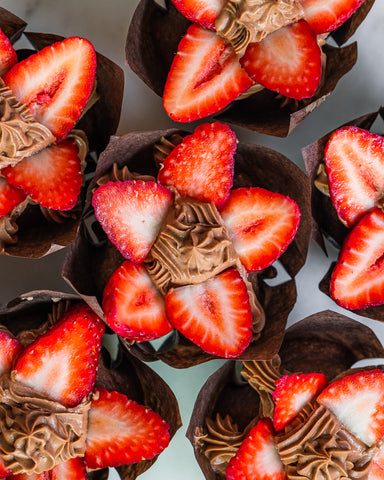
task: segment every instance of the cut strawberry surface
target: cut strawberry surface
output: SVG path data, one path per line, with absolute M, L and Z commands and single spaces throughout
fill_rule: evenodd
M 274 441 L 274 431 L 272 421 L 268 418 L 262 418 L 250 431 L 248 435 L 243 441 L 235 456 L 230 461 L 226 470 L 226 480 L 286 480 L 283 463 L 282 463 Z
M 174 186 L 183 197 L 190 197 L 208 203 L 213 203 L 219 208 L 223 206 L 228 198 L 233 182 L 234 156 L 237 146 L 236 135 L 228 126 L 216 122 L 212 124 L 205 123 L 196 128 L 193 134 L 186 137 L 165 159 L 158 176 L 159 182 L 167 186 Z
M 259 42 L 249 44 L 240 62 L 252 79 L 270 90 L 275 91 L 285 96 L 298 100 L 313 97 L 321 79 L 321 51 L 317 43 L 316 37 L 306 21 L 300 20 L 271 33 Z
M 97 370 L 99 354 L 101 346 L 101 338 L 104 332 L 104 324 L 88 306 L 82 303 L 73 307 L 65 313 L 59 322 L 22 351 L 16 362 L 11 374 L 15 380 L 69 407 L 75 406 L 93 390 Z
M 96 216 L 111 242 L 117 247 L 124 257 L 137 264 L 141 263 L 147 255 L 156 238 L 162 222 L 173 200 L 173 193 L 167 188 L 151 181 L 144 182 L 140 180 L 136 181 L 129 180 L 122 182 L 109 182 L 101 186 L 94 192 L 92 203 L 94 207 Z
M 143 265 L 134 266 L 128 259 L 112 274 L 104 290 L 102 306 L 107 323 L 115 332 L 125 338 L 140 341 L 151 340 L 162 336 L 170 332 L 173 328 L 166 317 L 164 299 L 152 281 Z
M 16 52 L 13 47 L 10 41 L 0 28 L 0 77 L 2 77 L 13 65 L 17 63 L 18 60 Z
M 179 287 L 172 289 L 167 293 L 165 301 L 167 314 L 170 322 L 186 337 L 205 351 L 211 354 L 227 358 L 239 356 L 249 344 L 252 338 L 252 315 L 246 286 L 238 271 L 234 269 L 230 269 L 211 279 L 199 284 Z
M 241 261 L 249 272 L 265 269 L 279 258 L 295 237 L 300 221 L 300 211 L 295 201 L 285 196 L 258 187 L 248 188 L 243 187 L 231 191 L 229 198 L 221 212 L 224 223 L 228 229 L 230 237 Z
M 322 405 L 328 408 L 341 422 L 351 432 L 366 444 L 370 446 L 379 441 L 384 435 L 384 373 L 378 369 L 368 371 L 362 371 L 345 377 L 332 383 L 320 393 L 317 400 Z
M 79 457 L 75 457 L 68 460 L 57 465 L 53 469 L 46 473 L 50 473 L 50 480 L 87 480 L 87 476 L 84 459 Z
M 330 287 L 330 292 L 333 299 L 342 307 L 353 310 L 366 308 L 370 306 L 380 305 L 384 303 L 384 214 L 382 210 L 376 208 L 365 215 L 349 234 L 345 240 L 332 275 Z
M 340 129 L 333 133 L 328 142 L 325 149 L 325 162 L 330 190 L 331 198 L 340 219 L 349 227 L 355 225 L 365 213 L 384 201 L 384 137 L 353 126 L 349 126 Z
M 299 0 L 302 6 L 305 14 L 304 18 L 309 24 L 314 33 L 317 34 L 333 31 L 348 19 L 362 4 L 365 0 Z
M 368 475 L 367 480 L 384 480 L 384 444 L 381 444 L 377 452 L 373 458 L 372 461 L 370 470 Z
M 204 27 L 214 30 L 215 28 L 215 22 L 226 2 L 226 0 L 172 0 L 173 3 L 178 10 L 187 18 L 193 22 L 195 22 Z
M 151 459 L 169 445 L 169 426 L 158 414 L 128 398 L 121 393 L 100 388 L 95 391 L 92 401 L 89 417 L 89 424 L 86 441 L 85 463 L 87 467 L 92 469 L 110 467 L 115 467 L 125 464 L 135 463 L 145 459 Z
M 27 195 L 23 191 L 18 188 L 14 187 L 9 184 L 5 178 L 0 176 L 0 218 L 6 215 L 12 211 L 15 207 L 25 200 Z
M 95 78 L 96 66 L 96 54 L 92 45 L 88 40 L 77 37 L 70 37 L 45 48 L 13 66 L 3 77 L 4 82 L 10 87 L 18 101 L 27 105 L 35 119 L 50 129 L 55 136 L 57 143 L 65 137 L 78 121 L 92 91 Z
M 212 31 L 204 28 L 196 24 L 192 24 L 180 42 L 168 76 L 163 95 L 163 101 L 165 110 L 172 119 L 179 122 L 190 122 L 210 115 L 220 111 L 252 85 L 252 81 L 239 63 L 236 55 L 231 45 L 225 40 Z
M 19 352 L 20 352 L 21 346 L 17 340 L 6 333 L 7 332 L 0 331 L 0 375 L 6 372 L 10 371 L 14 361 Z
M 52 145 L 29 157 L 24 159 L 13 167 L 5 167 L 1 172 L 9 183 L 15 187 L 20 189 L 43 207 L 50 208 L 57 210 L 70 210 L 75 206 L 81 189 L 82 182 L 81 163 L 78 154 L 78 147 L 73 139 L 67 139 L 59 144 Z
M 273 399 L 275 403 L 273 419 L 273 424 L 276 431 L 282 430 L 287 425 L 295 418 L 302 408 L 315 398 L 328 384 L 328 380 L 323 374 L 317 373 L 304 373 L 302 374 L 284 375 L 275 382 L 275 389 L 273 393 Z

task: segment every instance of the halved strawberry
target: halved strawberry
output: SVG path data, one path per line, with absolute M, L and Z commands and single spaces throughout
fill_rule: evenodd
M 371 463 L 371 467 L 368 475 L 367 480 L 384 480 L 384 445 L 382 442 L 377 452 L 374 456 Z
M 270 90 L 275 91 L 285 96 L 296 99 L 310 98 L 314 95 L 321 78 L 321 51 L 317 43 L 316 37 L 305 20 L 301 20 L 272 32 L 259 42 L 249 44 L 240 62 L 252 79 Z
M 68 138 L 57 144 L 52 145 L 29 157 L 25 158 L 13 167 L 9 166 L 1 170 L 1 172 L 9 183 L 15 187 L 20 189 L 43 207 L 51 208 L 57 210 L 70 210 L 75 206 L 81 189 L 82 182 L 81 163 L 78 154 L 78 148 L 74 140 Z
M 6 215 L 12 211 L 15 207 L 25 200 L 27 195 L 21 190 L 17 188 L 10 185 L 5 178 L 0 176 L 0 218 Z
M 320 393 L 317 400 L 322 405 L 328 408 L 341 422 L 350 431 L 366 444 L 370 446 L 379 441 L 384 436 L 384 372 L 378 369 L 367 371 L 362 371 L 344 377 L 339 380 L 332 383 Z
M 151 459 L 169 445 L 169 426 L 158 414 L 139 404 L 116 391 L 109 391 L 103 388 L 99 388 L 94 392 L 89 417 L 89 423 L 86 440 L 85 460 L 87 468 L 93 469 L 109 467 L 115 467 L 125 464 L 135 463 L 145 459 Z
M 81 303 L 74 306 L 65 313 L 59 322 L 23 350 L 17 360 L 11 374 L 15 380 L 69 407 L 75 406 L 93 390 L 97 370 L 99 353 L 101 346 L 101 338 L 104 332 L 104 324 L 86 304 Z
M 276 431 L 281 430 L 295 418 L 302 408 L 315 398 L 328 384 L 328 379 L 322 373 L 304 373 L 300 374 L 284 375 L 275 382 L 275 389 L 273 393 L 273 399 L 275 403 L 273 418 L 273 424 Z
M 349 227 L 355 225 L 365 213 L 384 202 L 384 137 L 354 126 L 348 126 L 337 130 L 331 136 L 325 148 L 325 162 L 330 190 L 331 198 L 340 219 Z
M 70 37 L 45 48 L 13 66 L 3 77 L 4 82 L 10 87 L 18 101 L 27 105 L 35 119 L 50 129 L 56 138 L 57 143 L 65 137 L 78 121 L 92 91 L 96 72 L 96 54 L 92 45 L 88 40 L 77 37 Z
M 246 286 L 238 271 L 234 269 L 230 269 L 215 277 L 199 284 L 179 287 L 172 289 L 167 293 L 165 301 L 167 313 L 170 323 L 186 337 L 205 351 L 211 354 L 227 358 L 238 357 L 249 344 L 252 338 L 252 315 Z
M 111 242 L 115 245 L 125 258 L 129 259 L 136 264 L 140 263 L 144 260 L 156 238 L 162 222 L 173 200 L 173 193 L 167 188 L 151 181 L 144 182 L 140 180 L 136 181 L 129 180 L 121 182 L 109 182 L 101 186 L 94 192 L 92 201 L 96 216 Z
M 364 216 L 348 235 L 339 254 L 336 266 L 332 274 L 330 288 L 331 297 L 342 307 L 353 310 L 366 308 L 370 306 L 380 305 L 384 303 L 384 214 L 382 210 L 376 208 Z
M 215 22 L 227 0 L 171 0 L 175 6 L 185 17 L 193 22 L 195 22 L 204 27 L 215 30 Z
M 257 187 L 249 188 L 242 187 L 231 191 L 229 199 L 221 212 L 224 223 L 228 229 L 230 237 L 239 256 L 241 261 L 249 272 L 265 269 L 279 258 L 295 237 L 300 221 L 300 211 L 295 201 L 286 196 Z
M 343 23 L 360 7 L 364 0 L 299 0 L 302 6 L 305 14 L 304 18 L 309 24 L 314 33 L 317 34 L 333 31 Z
M 13 47 L 9 39 L 0 28 L 0 77 L 2 77 L 13 65 L 17 63 L 18 60 L 16 52 Z
M 286 480 L 284 468 L 274 441 L 275 434 L 271 419 L 266 417 L 259 420 L 257 424 L 252 428 L 247 436 L 243 441 L 235 456 L 231 458 L 226 470 L 226 480 Z
M 155 339 L 169 333 L 173 328 L 166 317 L 164 299 L 152 281 L 143 265 L 136 266 L 128 260 L 116 269 L 110 278 L 104 290 L 102 305 L 106 321 L 117 334 L 132 340 L 142 341 Z
M 76 457 L 60 463 L 48 472 L 45 472 L 50 474 L 50 480 L 87 480 L 88 477 L 86 471 L 84 459 L 80 457 Z
M 172 119 L 179 122 L 190 122 L 210 115 L 219 112 L 252 85 L 252 81 L 239 63 L 236 55 L 232 47 L 225 39 L 220 37 L 214 32 L 196 24 L 192 24 L 180 42 L 169 73 L 164 90 L 163 97 L 164 108 Z
M 193 134 L 184 138 L 181 144 L 175 147 L 164 161 L 158 176 L 159 182 L 167 186 L 174 186 L 183 197 L 190 197 L 208 203 L 214 203 L 218 209 L 223 206 L 228 198 L 233 182 L 234 158 L 237 145 L 236 134 L 226 125 L 216 122 L 212 124 L 205 123 L 196 128 Z
M 4 331 L 0 331 L 0 375 L 6 372 L 11 370 L 12 365 L 21 348 L 21 346 L 17 340 L 9 335 Z

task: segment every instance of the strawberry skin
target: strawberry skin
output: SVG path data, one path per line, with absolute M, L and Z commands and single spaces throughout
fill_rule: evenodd
M 275 91 L 287 97 L 299 100 L 312 97 L 315 93 L 321 78 L 321 51 L 317 43 L 316 37 L 305 20 L 300 20 L 271 33 L 259 42 L 249 44 L 240 62 L 252 79 L 270 90 Z
M 119 335 L 130 340 L 143 341 L 155 339 L 169 333 L 173 328 L 166 317 L 164 299 L 153 283 L 144 266 L 140 265 L 136 266 L 127 259 L 111 276 L 104 290 L 102 305 L 105 318 L 109 326 Z
M 172 0 L 173 3 L 183 16 L 192 21 L 197 23 L 202 26 L 214 30 L 215 28 L 215 22 L 226 2 L 226 0 Z
M 340 219 L 349 228 L 356 224 L 365 213 L 381 203 L 384 196 L 384 137 L 351 125 L 337 130 L 331 136 L 325 148 L 325 161 L 331 198 Z
M 93 88 L 96 70 L 96 54 L 92 45 L 88 40 L 77 37 L 70 37 L 43 49 L 13 66 L 3 77 L 4 82 L 10 87 L 18 101 L 27 105 L 35 119 L 50 129 L 58 142 L 66 137 L 77 121 L 86 105 Z
M 13 47 L 10 41 L 0 28 L 0 75 L 1 77 L 18 61 L 16 52 Z
M 257 187 L 249 188 L 242 187 L 231 191 L 229 198 L 221 212 L 224 223 L 228 229 L 230 237 L 242 263 L 249 272 L 261 270 L 266 268 L 279 258 L 293 240 L 296 234 L 300 220 L 300 211 L 295 201 L 286 196 Z
M 59 210 L 70 210 L 75 206 L 81 189 L 82 182 L 81 163 L 78 154 L 78 147 L 73 139 L 67 139 L 59 144 L 52 145 L 29 157 L 25 158 L 13 167 L 5 167 L 1 172 L 9 183 L 15 187 L 20 189 L 25 195 L 30 195 L 32 199 L 44 207 Z
M 6 215 L 12 211 L 14 207 L 15 207 L 25 200 L 27 195 L 21 190 L 17 188 L 10 185 L 5 178 L 0 176 L 0 218 Z
M 330 288 L 331 297 L 342 307 L 353 310 L 366 308 L 370 306 L 375 306 L 384 304 L 384 213 L 378 207 L 364 216 L 348 235 L 339 254 L 336 266 L 332 274 Z
M 11 370 L 13 362 L 20 351 L 21 346 L 17 340 L 6 333 L 7 332 L 0 331 L 0 375 Z
M 362 4 L 365 0 L 299 0 L 304 10 L 304 18 L 309 24 L 314 33 L 317 34 L 333 31 L 348 19 Z
M 273 418 L 273 424 L 276 431 L 282 430 L 287 425 L 295 418 L 302 408 L 315 398 L 328 384 L 328 379 L 322 373 L 305 373 L 301 374 L 284 375 L 275 382 L 275 389 L 273 393 L 273 399 L 275 403 Z
M 98 363 L 99 354 L 101 346 L 101 338 L 104 332 L 104 324 L 86 304 L 81 303 L 74 306 L 65 313 L 59 322 L 22 351 L 16 362 L 11 374 L 15 380 L 68 407 L 74 407 L 91 392 L 94 386 Z
M 193 134 L 186 137 L 165 159 L 158 176 L 159 182 L 167 186 L 174 186 L 182 196 L 196 199 L 202 202 L 214 203 L 218 209 L 223 206 L 227 200 L 233 183 L 234 157 L 237 146 L 236 134 L 226 125 L 217 122 L 210 124 L 206 123 L 196 128 Z
M 158 234 L 161 225 L 173 200 L 173 193 L 165 187 L 152 181 L 144 182 L 140 180 L 136 181 L 127 180 L 122 182 L 108 182 L 100 187 L 94 192 L 92 201 L 95 211 L 95 215 L 109 239 L 118 249 L 124 257 L 137 264 L 141 263 L 147 255 Z
M 169 445 L 169 426 L 158 414 L 128 398 L 121 393 L 100 388 L 96 390 L 93 396 L 89 417 L 89 423 L 86 440 L 85 460 L 87 468 L 94 469 L 112 467 L 139 462 L 145 459 L 151 459 Z
M 283 463 L 282 463 L 274 441 L 274 431 L 272 421 L 268 418 L 262 418 L 250 431 L 246 438 L 243 441 L 235 456 L 231 458 L 226 470 L 226 480 L 286 480 Z
M 215 277 L 199 284 L 179 287 L 172 289 L 167 293 L 165 301 L 167 313 L 170 323 L 186 337 L 208 353 L 222 357 L 229 358 L 238 357 L 246 349 L 252 338 L 252 315 L 246 286 L 238 271 L 234 269 L 230 269 Z
M 322 405 L 328 408 L 341 422 L 344 426 L 365 443 L 370 446 L 379 441 L 384 436 L 384 373 L 378 369 L 367 371 L 361 371 L 351 375 L 344 377 L 339 380 L 332 383 L 319 394 L 317 401 Z
M 212 31 L 204 28 L 196 24 L 192 24 L 179 44 L 177 53 L 173 60 L 163 93 L 163 104 L 168 115 L 174 120 L 180 122 L 189 122 L 200 119 L 220 111 L 245 91 L 252 85 L 252 81 L 239 63 L 236 55 L 231 45 L 225 40 Z

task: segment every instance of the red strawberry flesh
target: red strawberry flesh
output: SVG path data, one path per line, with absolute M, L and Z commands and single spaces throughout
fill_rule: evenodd
M 0 28 L 0 77 L 4 76 L 5 73 L 18 61 L 16 52 L 13 47 L 10 41 Z
M 0 331 L 0 375 L 6 372 L 10 371 L 14 361 L 19 352 L 20 352 L 21 346 L 17 340 L 9 335 L 4 331 Z
M 80 457 L 76 457 L 60 463 L 48 472 L 47 472 L 50 476 L 50 480 L 87 480 L 87 476 L 84 459 Z
M 9 184 L 5 178 L 0 176 L 0 218 L 3 217 L 9 213 L 18 205 L 25 200 L 27 195 L 21 190 Z
M 227 0 L 172 0 L 173 3 L 178 10 L 187 18 L 193 22 L 195 22 L 204 27 L 211 29 L 215 29 L 215 21 L 225 4 Z

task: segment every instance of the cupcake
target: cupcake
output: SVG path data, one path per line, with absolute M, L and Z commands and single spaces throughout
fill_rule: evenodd
M 111 61 L 96 52 L 88 40 L 77 37 L 64 38 L 51 34 L 24 32 L 25 23 L 2 8 L 0 12 L 1 44 L 0 54 L 1 74 L 0 95 L 1 99 L 0 212 L 0 250 L 2 254 L 37 258 L 67 245 L 74 240 L 79 225 L 84 199 L 84 193 L 88 177 L 95 169 L 95 159 L 105 147 L 118 125 L 123 94 L 123 74 L 121 69 Z M 25 35 L 33 49 L 15 50 L 12 44 L 20 35 Z
M 193 446 L 198 463 L 207 479 L 232 478 L 309 478 L 374 478 L 371 473 L 382 464 L 380 447 L 384 430 L 375 428 L 380 421 L 380 410 L 384 397 L 382 388 L 384 375 L 380 368 L 350 369 L 355 362 L 364 358 L 383 357 L 383 348 L 374 333 L 368 327 L 334 312 L 325 311 L 302 320 L 288 329 L 279 354 L 270 361 L 228 362 L 209 378 L 197 398 L 187 435 Z M 358 405 L 360 400 L 364 401 L 369 400 L 362 409 Z
M 340 46 L 352 35 L 373 5 L 373 0 L 324 3 L 309 1 L 280 0 L 267 2 L 251 1 L 189 1 L 179 0 L 167 1 L 164 9 L 154 1 L 142 0 L 137 7 L 129 29 L 126 45 L 126 59 L 131 68 L 154 92 L 163 97 L 164 108 L 172 120 L 184 123 L 214 115 L 217 119 L 263 133 L 282 137 L 286 136 L 318 105 L 332 92 L 338 82 L 355 64 L 357 57 L 357 43 L 340 48 L 332 46 L 326 40 L 331 35 Z
M 324 237 L 332 239 L 340 249 L 336 264 L 332 264 L 328 273 L 321 283 L 321 289 L 328 294 L 341 306 L 367 317 L 382 320 L 382 306 L 384 302 L 381 284 L 382 269 L 381 260 L 382 255 L 380 234 L 383 230 L 381 223 L 381 174 L 384 157 L 384 137 L 374 131 L 372 126 L 375 119 L 383 112 L 380 110 L 354 120 L 328 134 L 313 144 L 303 149 L 303 154 L 312 184 L 312 209 L 316 227 L 315 233 L 317 241 L 324 247 Z
M 1 368 L 1 428 L 3 441 L 0 450 L 0 464 L 3 476 L 19 478 L 19 475 L 51 475 L 57 478 L 66 478 L 70 475 L 86 479 L 88 470 L 98 477 L 105 475 L 107 467 L 115 467 L 121 478 L 133 478 L 148 469 L 181 424 L 176 400 L 169 388 L 154 372 L 120 347 L 114 360 L 100 342 L 104 333 L 104 322 L 78 297 L 50 291 L 37 291 L 19 297 L 0 310 L 2 363 Z
M 95 176 L 88 191 L 88 203 L 79 235 L 66 257 L 62 273 L 65 279 L 108 324 L 131 352 L 146 360 L 161 359 L 174 367 L 183 368 L 215 358 L 261 358 L 275 355 L 280 345 L 287 317 L 295 302 L 296 294 L 294 277 L 305 261 L 310 231 L 307 177 L 284 156 L 272 150 L 255 145 L 237 144 L 234 132 L 226 125 L 217 123 L 200 125 L 191 135 L 179 130 L 131 133 L 114 138 L 100 157 Z M 288 280 L 269 282 L 276 274 L 274 262 L 277 258 L 288 274 Z M 155 347 L 153 340 L 160 337 L 160 346 Z M 254 210 L 255 204 L 260 209 L 257 215 Z M 188 315 L 190 322 L 181 321 Z M 210 335 L 201 335 L 205 329 Z

